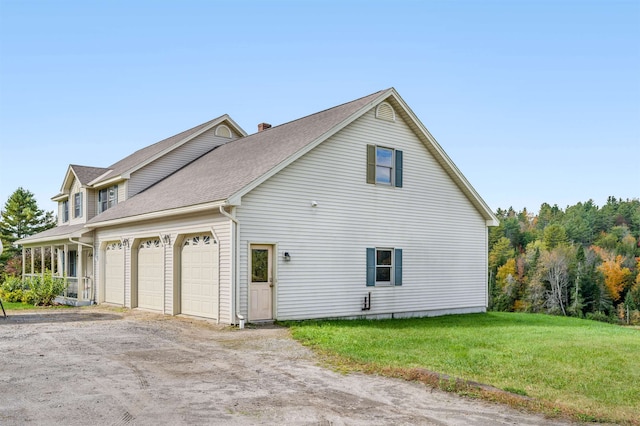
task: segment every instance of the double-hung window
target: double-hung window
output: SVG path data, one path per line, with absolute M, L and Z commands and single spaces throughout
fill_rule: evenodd
M 77 218 L 82 216 L 82 194 L 83 193 L 79 192 L 74 194 L 74 218 Z
M 65 223 L 69 221 L 69 201 L 67 200 L 63 201 L 62 202 L 62 222 Z
M 375 145 L 367 145 L 367 183 L 379 185 L 385 185 L 397 187 L 402 187 L 403 183 L 403 151 Z
M 117 204 L 117 185 L 116 185 L 100 190 L 98 196 L 98 212 L 101 213 L 112 207 Z
M 398 286 L 402 285 L 402 249 L 396 248 L 367 248 L 367 264 L 366 285 L 369 286 Z
M 68 253 L 68 261 L 69 259 L 68 268 L 68 276 L 71 277 L 76 277 L 77 275 L 77 251 L 71 250 Z

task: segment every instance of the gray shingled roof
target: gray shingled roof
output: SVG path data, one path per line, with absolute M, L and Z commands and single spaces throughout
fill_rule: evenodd
M 88 222 L 89 224 L 212 202 L 226 199 L 265 174 L 311 143 L 315 141 L 367 105 L 380 97 L 385 91 L 381 91 L 342 105 L 241 138 L 218 147 L 144 191 L 104 212 Z
M 52 241 L 58 239 L 67 238 L 75 233 L 79 235 L 91 231 L 84 228 L 84 224 L 77 224 L 75 225 L 61 225 L 28 237 L 18 241 L 19 244 L 27 244 L 30 242 Z
M 83 186 L 87 184 L 101 175 L 109 171 L 109 169 L 100 167 L 94 167 L 75 165 L 70 165 L 70 166 L 78 179 Z
M 204 123 L 165 139 L 141 149 L 113 164 L 107 168 L 110 172 L 102 177 L 99 181 L 103 181 L 120 175 L 167 149 L 210 125 L 214 122 L 226 117 L 226 114 Z

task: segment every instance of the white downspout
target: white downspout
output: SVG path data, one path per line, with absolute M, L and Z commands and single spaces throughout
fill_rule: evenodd
M 234 229 L 236 234 L 231 238 L 235 240 L 231 258 L 232 264 L 232 288 L 234 292 L 234 301 L 232 304 L 232 313 L 231 311 L 232 321 L 239 320 L 241 325 L 244 326 L 244 317 L 238 313 L 240 301 L 240 292 L 238 286 L 238 272 L 239 250 L 239 246 L 240 234 L 239 230 L 240 226 L 239 222 L 236 217 L 230 214 L 225 210 L 224 206 L 220 206 L 219 210 L 221 214 L 231 220 L 235 225 Z
M 217 276 L 218 282 L 217 313 L 217 318 L 216 323 L 220 325 L 220 298 L 221 294 L 220 275 L 220 246 L 221 244 L 217 234 L 211 225 L 209 228 L 212 235 L 216 242 L 217 246 L 217 264 L 218 278 Z
M 126 276 L 127 272 L 126 263 L 127 250 L 129 247 L 129 239 L 121 237 L 120 241 L 123 246 L 124 250 L 124 266 L 125 264 L 123 275 L 123 307 L 126 307 L 126 298 L 127 294 L 126 289 Z M 133 309 L 132 303 L 133 293 L 130 299 L 130 309 Z M 130 282 L 130 291 L 132 286 L 132 276 Z M 132 261 L 130 257 L 130 264 L 130 266 Z M 131 252 L 128 253 L 131 257 Z M 136 298 L 137 300 L 137 295 Z
M 163 306 L 162 311 L 163 315 L 166 315 L 166 249 L 167 245 L 164 240 L 163 235 L 159 233 L 158 236 L 159 236 L 159 240 L 163 247 Z

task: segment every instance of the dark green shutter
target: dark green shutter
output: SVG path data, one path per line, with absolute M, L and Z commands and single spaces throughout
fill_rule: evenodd
M 394 266 L 395 274 L 394 285 L 398 286 L 402 285 L 402 249 L 395 249 L 394 258 Z
M 403 152 L 399 150 L 395 150 L 395 164 L 396 168 L 395 173 L 395 186 L 398 187 L 402 187 L 403 185 Z
M 367 183 L 376 184 L 376 149 L 375 145 L 367 145 Z
M 366 255 L 367 256 L 366 261 L 367 262 L 366 267 L 367 267 L 366 272 L 366 286 L 375 286 L 376 271 L 375 256 L 375 248 L 367 248 Z

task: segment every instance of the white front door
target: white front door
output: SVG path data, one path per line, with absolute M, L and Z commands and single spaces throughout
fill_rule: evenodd
M 184 238 L 181 251 L 181 312 L 185 314 L 209 318 L 217 318 L 218 312 L 218 293 L 219 289 L 218 274 L 218 245 L 210 233 L 199 235 L 191 235 Z
M 138 247 L 137 282 L 138 307 L 155 310 L 162 310 L 164 301 L 164 250 L 159 239 L 150 239 L 142 241 Z
M 249 311 L 249 321 L 264 320 L 269 320 L 273 319 L 273 288 L 272 257 L 273 249 L 271 245 L 251 245 L 250 258 Z
M 107 244 L 105 255 L 105 268 L 104 301 L 108 303 L 112 303 L 120 305 L 124 305 L 125 298 L 124 294 L 125 266 L 124 250 L 123 245 L 119 242 L 112 242 Z

